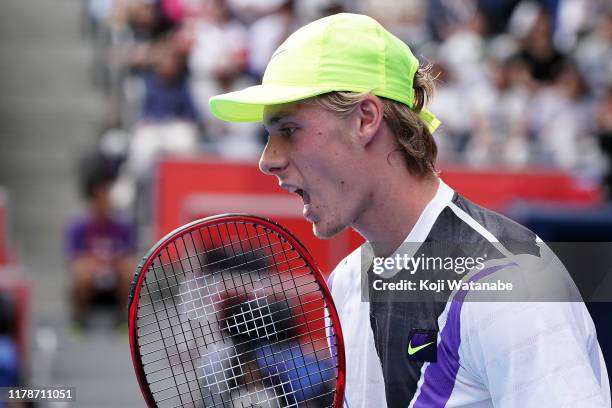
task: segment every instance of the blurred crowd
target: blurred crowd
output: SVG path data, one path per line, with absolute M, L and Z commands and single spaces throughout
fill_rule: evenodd
M 223 122 L 210 115 L 208 97 L 259 83 L 271 54 L 290 33 L 311 20 L 342 11 L 366 13 L 377 19 L 409 45 L 422 64 L 429 65 L 437 80 L 437 91 L 430 108 L 444 123 L 435 136 L 440 147 L 439 167 L 455 164 L 478 167 L 500 166 L 514 168 L 530 166 L 563 169 L 592 182 L 612 183 L 608 162 L 612 152 L 612 6 L 605 0 L 293 0 L 85 0 L 83 26 L 91 36 L 95 50 L 91 68 L 92 80 L 107 97 L 104 120 L 96 151 L 115 167 L 116 179 L 111 192 L 112 201 L 143 225 L 150 221 L 151 168 L 159 154 L 189 155 L 205 153 L 230 158 L 257 158 L 267 135 L 260 124 Z
M 437 17 L 430 21 L 439 42 L 431 42 L 431 36 L 425 36 L 422 41 L 426 47 L 431 47 L 432 60 L 439 75 L 440 85 L 432 107 L 445 124 L 438 138 L 449 161 L 455 161 L 473 165 L 506 165 L 514 167 L 533 165 L 560 168 L 591 179 L 602 177 L 607 170 L 607 139 L 610 133 L 610 114 L 609 101 L 612 88 L 612 6 L 609 2 L 571 0 L 553 1 L 502 1 L 452 2 L 455 14 L 464 16 L 458 24 L 448 24 L 449 19 L 432 11 L 439 9 L 429 1 L 429 14 Z
M 423 64 L 431 64 L 439 83 L 431 109 L 444 122 L 436 138 L 441 146 L 441 164 L 458 163 L 476 166 L 499 165 L 511 166 L 542 165 L 565 169 L 590 178 L 605 177 L 610 146 L 612 77 L 612 6 L 607 0 L 316 0 L 86 0 L 86 21 L 96 47 L 91 76 L 108 97 L 103 143 L 110 152 L 125 154 L 117 195 L 125 204 L 133 198 L 135 182 L 146 177 L 153 158 L 160 153 L 191 154 L 199 150 L 231 157 L 256 157 L 266 136 L 259 124 L 229 124 L 214 119 L 206 108 L 209 96 L 258 83 L 275 48 L 296 28 L 323 15 L 346 11 L 370 14 L 408 44 Z

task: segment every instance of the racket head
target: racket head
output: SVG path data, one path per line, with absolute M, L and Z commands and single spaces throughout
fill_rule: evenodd
M 256 404 L 272 391 L 272 398 L 283 398 L 281 405 L 301 405 L 300 401 L 322 401 L 320 396 L 308 398 L 323 386 L 335 385 L 332 407 L 342 407 L 345 382 L 344 344 L 338 314 L 323 276 L 306 248 L 285 228 L 268 219 L 246 214 L 224 214 L 195 221 L 172 231 L 149 250 L 138 267 L 131 286 L 128 303 L 128 318 L 130 350 L 140 388 L 149 407 L 199 406 L 225 406 L 223 395 L 231 397 L 232 388 L 262 386 L 265 395 L 256 395 Z M 322 346 L 322 340 L 329 338 L 330 347 Z M 201 393 L 201 402 L 192 396 Z M 253 393 L 245 396 L 253 401 Z M 226 365 L 229 361 L 229 381 Z M 329 381 L 329 373 L 335 377 Z M 161 383 L 161 389 L 155 389 Z

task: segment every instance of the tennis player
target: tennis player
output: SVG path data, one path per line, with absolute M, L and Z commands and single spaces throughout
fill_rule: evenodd
M 424 106 L 431 97 L 434 83 L 407 46 L 370 17 L 352 14 L 338 14 L 310 23 L 294 33 L 273 53 L 261 85 L 211 98 L 210 107 L 215 116 L 228 121 L 263 121 L 270 134 L 260 162 L 261 171 L 277 177 L 281 187 L 303 197 L 303 212 L 318 237 L 327 239 L 352 226 L 368 241 L 342 261 L 330 275 L 329 284 L 341 319 L 347 360 L 346 406 L 360 407 L 610 407 L 609 379 L 592 321 L 569 275 L 548 247 L 529 230 L 460 196 L 441 180 L 435 169 L 436 147 L 432 134 L 440 123 Z M 444 251 L 456 265 L 470 255 L 476 259 L 465 273 L 443 267 L 407 269 L 397 265 L 377 272 L 374 267 L 395 256 L 409 254 L 415 259 L 435 256 L 435 251 L 424 244 L 417 249 L 405 243 L 455 243 L 457 247 Z M 521 291 L 488 299 L 471 284 L 514 283 Z M 379 289 L 383 283 L 429 280 L 433 286 L 417 293 Z M 550 283 L 554 297 L 540 298 L 540 289 Z M 459 290 L 442 284 L 460 281 L 469 285 Z

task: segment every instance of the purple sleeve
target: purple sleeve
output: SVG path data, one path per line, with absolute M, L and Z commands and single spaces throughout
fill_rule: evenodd
M 66 230 L 65 235 L 65 250 L 67 259 L 72 260 L 78 255 L 85 250 L 84 227 L 83 221 L 80 219 L 73 219 Z
M 125 254 L 130 254 L 135 252 L 137 248 L 136 237 L 136 230 L 134 225 L 129 222 L 124 221 L 120 223 L 119 236 L 120 248 L 118 248 L 118 252 Z

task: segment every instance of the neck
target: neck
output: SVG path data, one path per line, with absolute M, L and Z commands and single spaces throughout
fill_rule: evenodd
M 385 257 L 391 255 L 402 243 L 415 225 L 426 206 L 432 200 L 436 193 L 439 185 L 439 180 L 437 176 L 433 175 L 418 179 L 411 175 L 406 172 L 395 172 L 389 175 L 386 183 L 381 183 L 376 186 L 368 207 L 355 222 L 353 226 L 360 234 L 369 241 L 373 248 L 375 256 Z

